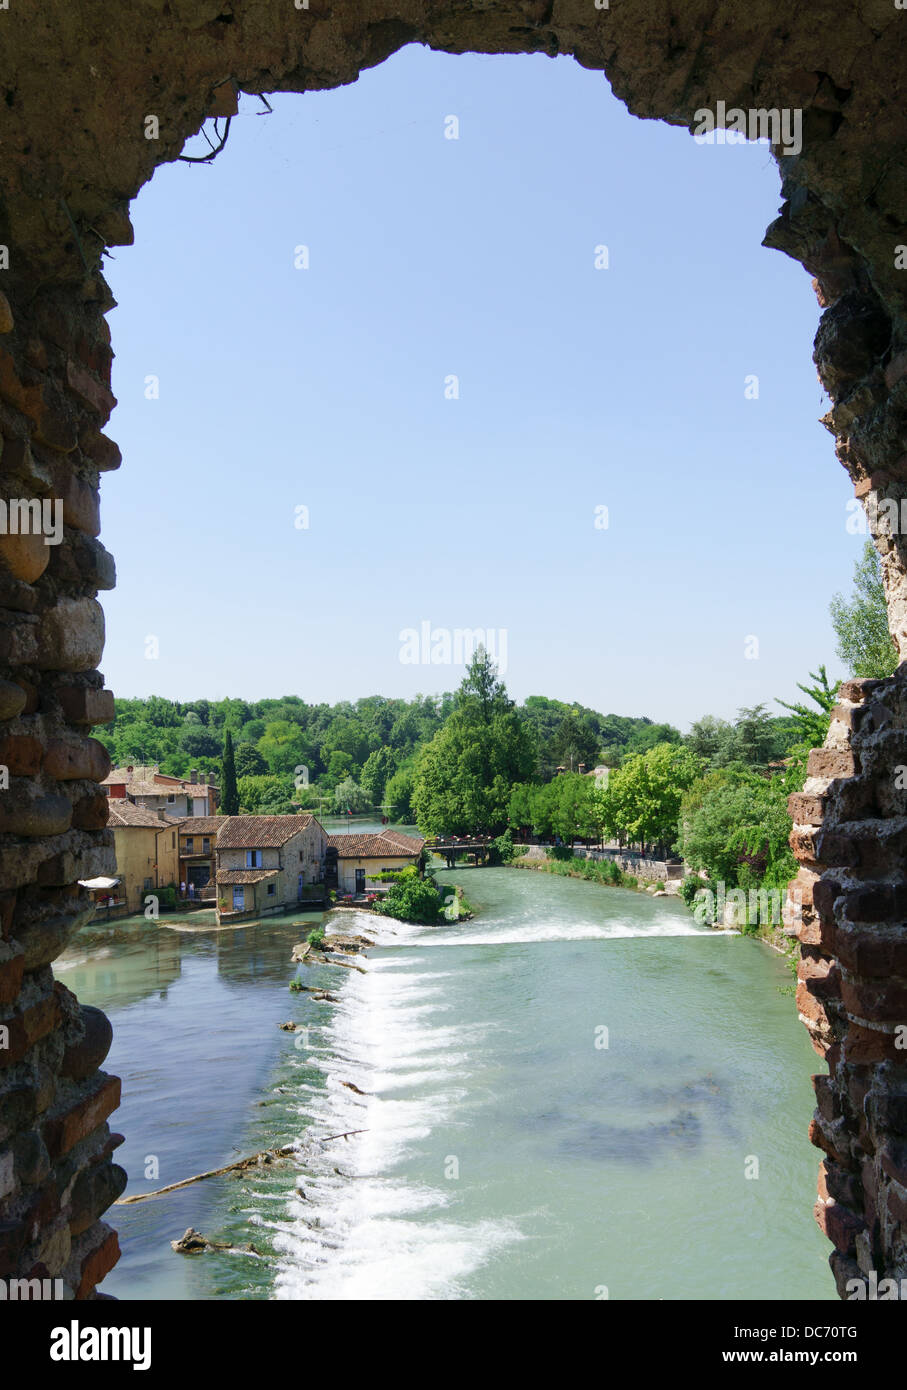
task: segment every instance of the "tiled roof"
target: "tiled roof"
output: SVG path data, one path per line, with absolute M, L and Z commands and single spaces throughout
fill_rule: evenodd
M 242 815 L 223 818 L 227 821 L 218 832 L 217 849 L 280 847 L 300 831 L 306 828 L 315 819 L 311 814 L 262 816 Z
M 383 837 L 400 843 L 408 848 L 410 846 L 415 843 L 422 847 L 425 843 L 425 838 L 420 836 L 411 836 L 391 828 L 387 828 L 378 833 Z
M 153 812 L 146 808 L 138 806 L 128 800 L 119 798 L 111 798 L 109 804 L 109 817 L 108 824 L 112 827 L 128 827 L 152 828 L 163 830 L 171 827 L 172 822 L 162 820 Z
M 180 835 L 216 835 L 229 817 L 222 815 L 191 817 L 179 818 Z
M 231 869 L 218 872 L 216 878 L 217 883 L 226 885 L 235 884 L 253 884 L 267 879 L 276 877 L 279 871 L 275 869 Z
M 125 784 L 130 794 L 153 795 L 185 794 L 198 795 L 206 794 L 209 789 L 218 791 L 217 785 L 204 782 L 193 783 L 184 778 L 171 778 L 166 774 L 161 774 L 155 766 L 133 765 L 131 771 L 126 767 L 113 768 L 99 785 L 121 785 Z M 165 781 L 156 781 L 155 777 L 169 778 Z
M 328 847 L 337 848 L 339 858 L 359 858 L 368 857 L 379 858 L 412 857 L 418 856 L 424 844 L 424 839 L 407 836 L 399 832 L 383 832 L 371 834 L 363 833 L 336 834 L 328 837 Z

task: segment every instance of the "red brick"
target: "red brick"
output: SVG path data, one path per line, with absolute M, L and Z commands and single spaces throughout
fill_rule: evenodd
M 8 959 L 0 963 L 0 1004 L 6 1005 L 15 1002 L 21 989 L 24 971 L 24 952 L 20 952 Z
M 8 735 L 0 740 L 0 764 L 7 767 L 11 776 L 34 776 L 39 772 L 44 751 L 42 744 L 35 738 L 25 735 Z
M 100 471 L 110 471 L 120 467 L 122 460 L 121 451 L 115 442 L 96 430 L 85 430 L 80 437 L 80 445 L 82 450 Z
M 81 1269 L 81 1279 L 76 1292 L 76 1298 L 81 1300 L 86 1298 L 118 1262 L 120 1255 L 117 1232 L 101 1224 L 99 1231 L 105 1233 L 102 1240 L 94 1246 L 82 1260 Z
M 56 1160 L 71 1149 L 74 1145 L 93 1131 L 118 1107 L 120 1101 L 121 1083 L 118 1077 L 105 1076 L 100 1078 L 89 1093 L 70 1106 L 65 1111 L 46 1120 L 44 1128 L 44 1139 L 52 1160 Z
M 100 782 L 107 776 L 111 766 L 110 756 L 106 748 L 97 739 L 88 738 L 81 740 L 52 740 L 48 746 L 43 763 L 44 771 L 59 781 L 74 780 L 91 780 Z
M 907 928 L 837 924 L 832 934 L 832 951 L 853 974 L 872 977 L 907 976 Z
M 887 1060 L 903 1063 L 907 1061 L 907 1052 L 895 1048 L 895 1033 L 865 1027 L 850 1021 L 844 1043 L 844 1054 L 847 1064 L 865 1065 Z
M 104 792 L 80 798 L 73 807 L 72 824 L 73 828 L 84 830 L 96 830 L 103 829 L 109 822 L 110 800 Z
M 66 365 L 66 382 L 70 391 L 88 407 L 96 412 L 106 420 L 116 405 L 116 400 L 109 388 L 100 382 L 90 373 L 70 359 Z
M 848 778 L 854 775 L 856 770 L 854 755 L 847 749 L 812 749 L 808 756 L 807 773 L 808 777 L 831 778 Z
M 50 995 L 23 1011 L 1 1021 L 9 1031 L 9 1047 L 0 1049 L 0 1070 L 21 1061 L 33 1044 L 54 1030 L 61 1020 L 61 1012 L 56 996 Z
M 56 693 L 65 717 L 70 723 L 78 725 L 100 725 L 112 722 L 115 717 L 115 709 L 113 692 L 107 689 L 98 689 L 87 686 L 72 685 L 57 687 Z
M 824 798 L 819 796 L 801 794 L 792 795 L 789 799 L 788 806 L 790 816 L 796 825 L 821 825 L 824 817 Z
M 893 979 L 882 983 L 876 980 L 866 980 L 859 977 L 855 979 L 841 978 L 841 998 L 847 1012 L 870 1022 L 907 1023 L 907 979 Z
M 866 1227 L 863 1219 L 839 1203 L 818 1201 L 814 1209 L 815 1218 L 820 1228 L 837 1249 L 845 1254 L 853 1254 L 856 1235 Z

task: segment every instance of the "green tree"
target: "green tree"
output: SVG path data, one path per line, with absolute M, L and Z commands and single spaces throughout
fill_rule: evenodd
M 414 769 L 410 765 L 399 769 L 387 781 L 384 794 L 384 803 L 386 812 L 390 820 L 395 822 L 410 823 L 413 817 L 412 796 L 414 784 Z
M 800 791 L 804 783 L 809 752 L 823 745 L 829 729 L 831 711 L 836 702 L 838 682 L 833 686 L 829 682 L 824 663 L 816 673 L 810 672 L 808 677 L 815 683 L 810 686 L 798 682 L 797 686 L 813 703 L 814 709 L 800 701 L 792 704 L 781 700 L 775 701 L 792 712 L 792 736 L 788 746 L 788 766 L 785 776 L 785 783 L 788 793 Z
M 867 678 L 882 678 L 892 674 L 899 662 L 896 646 L 889 631 L 887 610 L 879 554 L 871 539 L 867 539 L 862 555 L 855 564 L 853 594 L 848 602 L 839 592 L 834 595 L 830 603 L 830 617 L 837 639 L 836 653 L 852 676 Z
M 711 767 L 725 766 L 736 759 L 736 736 L 735 729 L 729 722 L 711 715 L 706 715 L 692 725 L 685 741 L 688 747 Z
M 437 887 L 431 878 L 420 878 L 415 866 L 408 866 L 395 876 L 396 880 L 389 890 L 375 906 L 379 913 L 401 920 L 432 925 L 438 921 L 442 905 Z
M 265 732 L 258 744 L 258 750 L 264 759 L 270 772 L 276 775 L 294 774 L 297 765 L 309 765 L 311 760 L 309 746 L 304 735 L 298 726 L 286 720 L 275 720 L 266 724 Z
M 217 758 L 221 751 L 221 744 L 216 735 L 202 726 L 186 725 L 179 734 L 179 748 L 189 759 L 208 758 Z
M 237 815 L 239 811 L 239 805 L 233 740 L 231 729 L 227 727 L 224 737 L 223 754 L 221 774 L 221 813 L 227 815 Z
M 773 717 L 762 702 L 752 707 L 739 709 L 735 728 L 737 757 L 748 766 L 755 768 L 765 768 L 778 750 Z
M 453 713 L 419 756 L 412 798 L 413 811 L 424 834 L 500 833 L 506 828 L 512 784 L 528 779 L 535 765 L 536 747 L 531 732 L 509 699 L 493 662 L 481 646 L 474 656 L 461 685 Z
M 662 743 L 644 753 L 629 755 L 618 770 L 612 771 L 606 788 L 596 788 L 594 793 L 599 821 L 606 829 L 631 843 L 639 843 L 643 848 L 652 843 L 670 845 L 676 840 L 679 814 L 683 794 L 703 772 L 703 760 L 683 744 Z
M 396 758 L 392 749 L 385 744 L 369 754 L 363 767 L 360 779 L 360 783 L 373 805 L 380 805 L 384 797 L 386 784 L 396 769 Z
M 371 804 L 367 793 L 351 777 L 347 777 L 336 786 L 333 793 L 332 805 L 335 812 L 342 813 L 351 811 L 355 814 L 369 809 Z
M 267 773 L 268 767 L 264 758 L 255 746 L 250 743 L 240 743 L 235 750 L 235 764 L 237 777 L 259 776 Z

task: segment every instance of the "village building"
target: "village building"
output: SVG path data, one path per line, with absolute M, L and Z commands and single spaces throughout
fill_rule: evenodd
M 179 883 L 177 828 L 164 814 L 135 804 L 124 798 L 110 798 L 108 827 L 113 830 L 116 861 L 116 877 L 81 881 L 98 905 L 116 915 L 124 915 L 144 911 L 146 897 L 160 888 Z
M 156 766 L 129 765 L 112 769 L 101 785 L 110 798 L 125 799 L 151 810 L 161 809 L 173 819 L 182 819 L 194 816 L 211 817 L 216 813 L 219 789 L 214 782 L 214 774 L 200 774 L 195 770 L 191 771 L 188 779 L 161 773 Z
M 178 823 L 179 882 L 181 895 L 191 898 L 213 899 L 215 895 L 216 861 L 215 852 L 218 832 L 231 817 L 216 816 L 191 816 Z
M 327 836 L 319 821 L 311 813 L 292 815 L 237 816 L 224 818 L 215 841 L 218 921 L 232 922 L 298 909 L 312 899 L 312 886 L 323 884 Z
M 325 879 L 326 887 L 336 889 L 338 897 L 349 895 L 359 895 L 369 892 L 386 893 L 392 885 L 390 881 L 377 878 L 379 874 L 397 871 L 409 865 L 418 865 L 425 842 L 424 838 L 409 836 L 393 830 L 385 830 L 378 833 L 343 833 L 327 837 Z

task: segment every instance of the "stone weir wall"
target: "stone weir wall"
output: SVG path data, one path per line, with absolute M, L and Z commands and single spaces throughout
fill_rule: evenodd
M 114 586 L 113 563 L 99 540 L 98 477 L 121 462 L 117 448 L 102 432 L 111 410 L 111 347 L 103 316 L 112 301 L 100 269 L 106 248 L 132 242 L 129 202 L 162 162 L 174 161 L 208 117 L 232 118 L 239 95 L 337 88 L 411 42 L 451 53 L 566 55 L 605 75 L 632 113 L 694 129 L 701 109 L 786 110 L 802 114 L 802 148 L 777 148 L 783 205 L 765 240 L 809 269 L 823 311 L 814 358 L 832 405 L 824 420 L 868 513 L 883 560 L 892 629 L 907 660 L 907 531 L 890 521 L 907 495 L 907 118 L 902 95 L 906 13 L 886 0 L 819 0 L 793 10 L 768 0 L 687 0 L 675 7 L 628 0 L 604 8 L 585 0 L 284 0 L 138 0 L 126 10 L 81 0 L 16 1 L 0 11 L 0 440 L 0 500 L 33 520 L 0 532 L 0 1276 L 60 1277 L 73 1295 L 88 1298 L 117 1258 L 117 1237 L 100 1219 L 125 1184 L 106 1121 L 118 1102 L 118 1081 L 99 1071 L 111 1042 L 108 1023 L 53 980 L 52 963 L 88 910 L 79 881 L 114 869 L 106 803 L 97 785 L 108 759 L 89 731 L 112 717 L 112 700 L 97 669 L 104 638 L 98 592 Z M 808 788 L 793 806 L 803 900 L 800 1009 L 831 1075 L 817 1079 L 816 1141 L 826 1150 L 818 1207 L 839 1281 L 855 1269 L 907 1275 L 907 1072 L 897 1030 L 907 1010 L 907 884 L 903 873 L 906 805 L 891 762 L 901 758 L 905 679 L 872 688 L 848 685 L 826 747 L 814 754 Z

